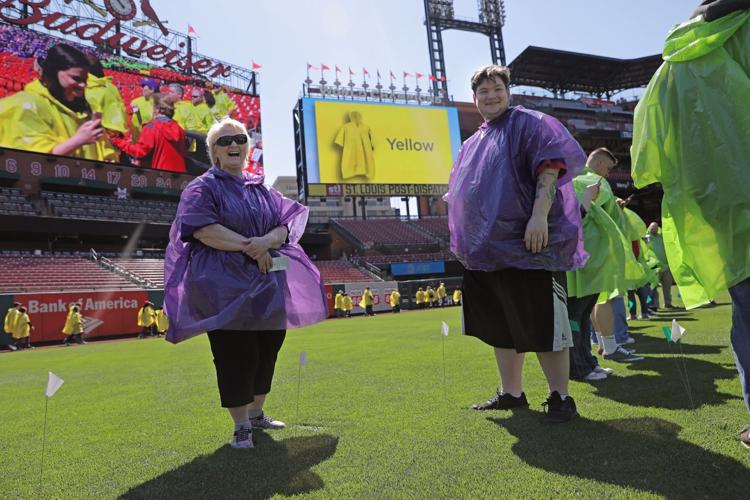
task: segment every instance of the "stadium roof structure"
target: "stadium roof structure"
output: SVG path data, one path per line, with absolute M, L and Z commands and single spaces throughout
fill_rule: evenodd
M 624 90 L 646 86 L 662 62 L 661 54 L 633 59 L 621 59 L 529 46 L 509 65 L 512 71 L 512 85 L 517 86 L 530 86 L 543 88 L 554 93 L 584 92 L 599 96 L 610 96 Z

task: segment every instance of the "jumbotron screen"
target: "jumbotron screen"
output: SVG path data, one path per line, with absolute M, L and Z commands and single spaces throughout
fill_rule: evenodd
M 358 195 L 369 196 L 433 195 L 443 193 L 448 182 L 450 171 L 460 148 L 460 134 L 457 110 L 453 108 L 433 106 L 415 106 L 305 98 L 302 102 L 308 194 L 312 196 Z
M 186 56 L 184 49 L 168 47 L 130 26 L 126 39 L 114 27 L 116 19 L 110 11 L 111 4 L 98 0 L 86 3 L 97 7 L 93 20 L 75 18 L 73 6 L 60 5 L 61 11 L 48 2 L 4 2 L 0 15 L 0 146 L 5 148 L 198 175 L 210 166 L 205 150 L 205 135 L 212 124 L 227 115 L 243 123 L 250 133 L 251 155 L 248 170 L 262 173 L 262 144 L 259 97 L 219 83 L 228 79 L 232 69 L 212 59 Z M 135 40 L 151 40 L 148 50 L 132 55 L 115 44 Z M 65 19 L 65 34 L 56 31 L 43 21 L 51 17 Z M 175 63 L 167 68 L 154 61 L 168 61 Z M 165 142 L 172 146 L 170 154 L 163 154 Z M 104 42 L 94 46 L 91 42 L 98 37 Z M 177 8 L 166 2 L 161 2 L 164 7 Z

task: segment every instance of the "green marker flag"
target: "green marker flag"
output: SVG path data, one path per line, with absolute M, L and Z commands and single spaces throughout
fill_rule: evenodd
M 671 332 L 671 328 L 667 326 L 663 326 L 662 329 L 665 337 L 668 342 L 671 342 L 672 340 Z
M 634 302 L 630 301 L 628 301 L 628 308 L 630 309 L 634 308 L 635 305 Z
M 651 300 L 653 300 L 651 295 L 648 295 L 646 299 L 646 303 L 649 304 L 653 301 Z
M 572 332 L 581 332 L 580 325 L 577 321 L 573 320 L 569 320 Z

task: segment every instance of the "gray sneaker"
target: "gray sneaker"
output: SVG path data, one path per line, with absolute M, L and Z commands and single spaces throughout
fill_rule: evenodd
M 257 417 L 251 418 L 250 421 L 253 428 L 264 429 L 281 429 L 285 428 L 285 423 L 281 421 L 272 419 L 273 418 L 266 416 L 263 412 Z
M 250 449 L 255 448 L 252 439 L 252 428 L 242 427 L 234 432 L 230 445 L 233 449 Z
M 630 353 L 621 347 L 618 347 L 613 353 L 609 354 L 604 354 L 603 357 L 606 360 L 620 362 L 631 362 L 640 361 L 644 359 L 644 358 L 640 356 L 636 356 Z

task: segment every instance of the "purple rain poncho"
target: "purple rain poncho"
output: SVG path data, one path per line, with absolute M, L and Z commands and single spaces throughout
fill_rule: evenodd
M 548 115 L 518 106 L 509 108 L 500 118 L 482 124 L 477 132 L 465 141 L 450 175 L 449 191 L 444 198 L 448 206 L 451 249 L 463 265 L 469 270 L 492 271 L 508 268 L 560 271 L 575 270 L 584 265 L 588 257 L 584 249 L 579 206 L 571 181 L 584 168 L 586 157 L 580 146 L 560 122 Z M 524 237 L 527 224 L 531 216 L 536 194 L 537 169 L 545 160 L 559 160 L 565 163 L 567 171 L 559 178 L 556 199 L 548 214 L 549 245 L 539 253 L 533 254 L 525 248 Z
M 175 220 L 172 224 L 165 262 L 165 290 L 164 309 L 171 323 L 166 337 L 169 342 L 177 343 L 210 330 L 279 330 L 299 327 L 322 321 L 327 318 L 327 305 L 322 281 L 319 272 L 298 244 L 306 225 L 308 213 L 307 208 L 262 184 L 262 179 L 246 173 L 240 178 L 213 166 L 209 171 L 192 181 L 182 193 Z M 246 237 L 260 237 L 281 224 L 289 228 L 288 242 L 279 249 L 270 251 L 272 256 L 287 255 L 291 261 L 287 270 L 262 274 L 256 262 L 241 252 L 221 251 L 205 245 L 191 236 L 195 231 L 210 224 L 220 224 Z

